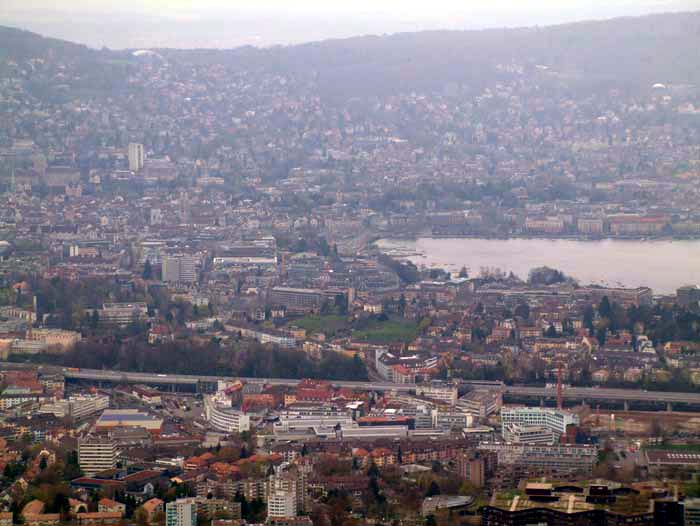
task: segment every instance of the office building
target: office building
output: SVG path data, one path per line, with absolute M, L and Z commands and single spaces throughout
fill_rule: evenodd
M 197 281 L 196 264 L 196 257 L 185 255 L 179 255 L 177 256 L 166 256 L 162 258 L 162 281 L 170 283 L 193 283 Z
M 269 303 L 276 306 L 285 306 L 289 312 L 315 312 L 320 310 L 324 300 L 324 295 L 323 291 L 316 289 L 307 289 L 283 287 L 275 287 L 270 291 Z
M 578 425 L 579 419 L 577 415 L 567 411 L 545 408 L 515 407 L 517 408 L 503 408 L 501 411 L 502 429 L 502 433 L 506 435 L 506 427 L 510 424 L 517 424 L 525 426 L 541 426 L 559 435 L 565 434 L 569 425 Z
M 207 396 L 204 400 L 204 405 L 205 417 L 209 424 L 216 430 L 231 433 L 239 433 L 250 430 L 250 420 L 249 416 L 242 412 L 231 407 L 231 402 L 224 397 L 225 396 Z
M 53 414 L 57 417 L 61 418 L 70 417 L 76 420 L 81 420 L 107 408 L 109 405 L 109 397 L 104 395 L 74 395 L 65 400 L 60 400 L 42 405 L 39 410 L 40 413 Z
M 109 325 L 126 326 L 131 323 L 136 322 L 146 317 L 148 312 L 146 303 L 141 302 L 136 302 L 132 303 L 105 303 L 102 309 L 98 310 L 99 321 L 101 325 Z
M 485 418 L 497 412 L 502 407 L 502 393 L 498 390 L 474 390 L 464 395 L 457 401 L 456 408 L 461 411 L 478 418 Z
M 142 412 L 136 409 L 107 409 L 102 414 L 95 424 L 98 431 L 109 431 L 115 428 L 123 428 L 127 427 L 138 428 L 142 428 L 155 435 L 159 434 L 162 428 L 163 420 L 147 413 Z
M 457 402 L 458 398 L 458 387 L 444 383 L 434 382 L 430 384 L 421 385 L 416 388 L 416 395 L 433 400 L 454 406 Z
M 115 442 L 108 438 L 88 437 L 78 441 L 78 460 L 81 469 L 86 476 L 92 476 L 102 471 L 116 467 L 117 451 Z
M 435 409 L 431 411 L 432 417 L 432 427 L 438 429 L 453 430 L 451 429 L 459 430 L 473 426 L 473 416 L 469 414 L 457 411 L 446 411 L 439 409 Z
M 166 526 L 197 526 L 197 503 L 195 498 L 180 498 L 173 502 L 166 503 Z
M 512 423 L 504 426 L 503 433 L 503 437 L 506 442 L 510 444 L 544 444 L 553 445 L 557 440 L 558 436 L 550 429 L 544 426 L 534 425 L 527 425 Z
M 128 156 L 129 168 L 131 171 L 138 172 L 144 167 L 144 151 L 143 144 L 137 143 L 129 143 L 128 148 Z

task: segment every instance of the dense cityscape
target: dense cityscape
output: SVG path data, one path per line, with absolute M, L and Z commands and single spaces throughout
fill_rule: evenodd
M 416 255 L 386 248 L 385 241 L 442 238 L 456 245 L 474 239 L 567 239 L 591 243 L 591 262 L 605 239 L 652 244 L 661 239 L 688 244 L 688 267 L 700 236 L 700 12 L 521 30 L 464 33 L 476 42 L 500 42 L 473 60 L 469 72 L 439 69 L 452 59 L 451 34 L 369 37 L 263 50 L 94 49 L 0 26 L 0 525 L 163 526 L 319 525 L 648 526 L 700 524 L 700 285 L 678 281 L 673 293 L 649 285 L 585 283 L 555 266 L 537 266 L 522 276 L 494 265 L 475 268 L 468 256 L 454 269 L 417 263 Z M 618 34 L 618 55 L 591 58 L 596 50 L 568 56 L 581 35 Z M 416 51 L 416 60 L 400 58 L 423 38 L 446 51 L 429 64 L 430 51 Z M 648 32 L 652 45 L 669 49 L 652 58 L 636 35 Z M 397 63 L 372 62 L 376 45 Z

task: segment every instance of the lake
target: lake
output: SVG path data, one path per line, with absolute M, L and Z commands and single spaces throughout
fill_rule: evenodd
M 448 238 L 419 238 L 415 240 L 382 239 L 375 244 L 385 252 L 411 261 L 420 267 L 439 267 L 458 272 L 465 265 L 471 276 L 477 276 L 483 267 L 498 268 L 506 272 L 512 272 L 525 280 L 531 268 L 546 266 L 555 268 L 576 279 L 581 285 L 593 284 L 628 287 L 647 286 L 652 288 L 655 294 L 674 293 L 679 286 L 690 284 L 700 284 L 700 240 L 600 240 L 596 241 L 522 238 L 508 239 Z

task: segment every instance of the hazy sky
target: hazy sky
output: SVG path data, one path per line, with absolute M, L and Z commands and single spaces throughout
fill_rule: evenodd
M 700 9 L 700 0 L 349 0 L 122 0 L 118 2 L 101 0 L 1 0 L 0 24 L 25 28 L 47 35 L 85 43 L 92 46 L 125 47 L 231 47 L 244 44 L 263 45 L 295 43 L 328 38 L 429 29 L 463 29 L 559 23 L 585 19 L 644 14 L 655 12 Z
M 285 9 L 321 11 L 325 10 L 392 9 L 399 9 L 416 12 L 428 13 L 447 8 L 460 11 L 488 6 L 492 7 L 517 8 L 525 3 L 530 7 L 548 7 L 554 9 L 575 6 L 604 6 L 612 4 L 632 6 L 650 6 L 669 2 L 637 0 L 604 1 L 600 0 L 520 0 L 433 0 L 429 2 L 422 0 L 355 0 L 351 2 L 336 0 L 197 0 L 122 0 L 117 3 L 110 0 L 71 0 L 60 2 L 53 0 L 3 0 L 4 8 L 17 9 L 47 9 L 69 11 L 96 11 L 115 10 L 139 12 L 168 9 L 184 9 L 203 10 L 217 8 L 253 9 L 263 7 L 277 10 Z

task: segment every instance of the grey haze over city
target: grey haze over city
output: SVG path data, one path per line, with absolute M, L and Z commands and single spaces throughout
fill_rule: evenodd
M 181 48 L 229 48 L 248 45 L 264 47 L 362 35 L 445 29 L 454 30 L 560 24 L 574 21 L 692 10 L 700 7 L 699 0 L 665 0 L 634 2 L 629 0 L 599 1 L 568 0 L 562 1 L 540 0 L 525 2 L 498 0 L 494 2 L 438 0 L 433 2 L 384 0 L 378 3 L 365 0 L 350 2 L 307 0 L 297 2 L 282 2 L 278 0 L 248 1 L 205 0 L 201 2 L 151 0 L 140 2 L 129 0 L 118 3 L 82 0 L 65 2 L 5 0 L 0 15 L 0 24 L 19 27 L 48 36 L 65 39 L 95 47 L 123 48 L 158 47 Z
M 700 526 L 700 0 L 119 0 L 0 0 L 0 526 Z

